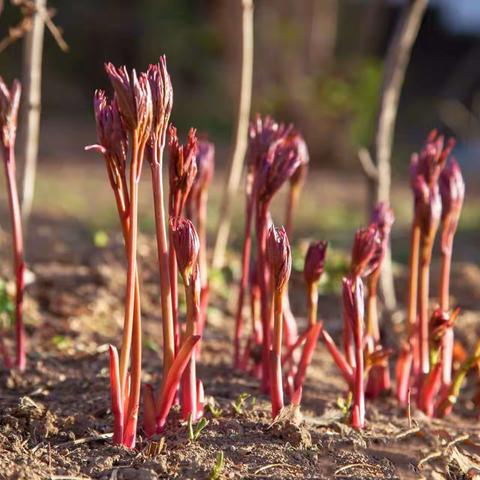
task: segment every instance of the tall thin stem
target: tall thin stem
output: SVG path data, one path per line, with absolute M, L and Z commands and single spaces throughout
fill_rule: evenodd
M 413 360 L 413 368 L 414 372 L 418 371 L 420 362 L 419 358 L 418 349 L 419 348 L 416 336 L 417 318 L 418 279 L 419 265 L 420 237 L 420 228 L 415 220 L 411 231 L 410 246 L 409 269 L 407 303 L 407 329 L 409 342 L 412 349 Z
M 137 246 L 137 227 L 138 193 L 137 167 L 139 160 L 140 148 L 137 135 L 133 133 L 132 138 L 132 160 L 130 170 L 130 227 L 127 245 L 128 259 L 126 292 L 124 324 L 121 353 L 120 358 L 120 381 L 121 391 L 125 392 L 132 337 L 134 307 L 135 289 L 136 256 Z
M 429 318 L 428 314 L 429 290 L 429 278 L 430 256 L 431 247 L 422 236 L 421 245 L 422 243 L 422 253 L 420 262 L 419 283 L 418 295 L 419 321 L 418 338 L 419 344 L 420 366 L 420 370 L 424 375 L 428 374 L 430 369 L 429 348 Z
M 16 175 L 14 146 L 13 143 L 10 147 L 4 150 L 4 161 L 7 184 L 9 205 L 13 240 L 12 240 L 14 268 L 16 280 L 15 319 L 16 347 L 16 366 L 22 371 L 26 368 L 26 361 L 25 330 L 23 319 L 24 274 L 25 268 L 23 239 L 20 206 L 16 182 Z
M 162 316 L 163 340 L 163 361 L 164 379 L 173 362 L 175 354 L 175 339 L 171 292 L 171 288 L 169 266 L 169 256 L 165 223 L 165 213 L 163 197 L 162 161 L 163 151 L 154 149 L 153 155 L 155 156 L 151 164 L 155 217 L 158 257 L 159 267 Z
M 281 361 L 282 335 L 283 325 L 283 291 L 274 291 L 273 296 L 274 326 L 273 342 L 272 349 L 270 356 L 270 364 L 271 390 L 272 418 L 274 419 L 279 413 L 284 406 Z
M 270 332 L 270 311 L 269 291 L 268 286 L 269 282 L 268 277 L 268 268 L 266 259 L 267 224 L 268 204 L 263 202 L 257 206 L 257 264 L 258 280 L 260 291 L 261 314 L 263 346 L 262 351 L 262 389 L 264 392 L 268 391 L 269 379 L 269 370 Z
M 317 286 L 314 282 L 307 285 L 307 298 L 308 316 L 309 326 L 313 326 L 317 323 L 318 293 Z
M 454 341 L 454 333 L 452 328 L 447 328 L 442 338 L 442 346 L 441 350 L 442 364 L 442 383 L 444 386 L 450 384 L 452 380 L 452 361 Z M 443 312 L 448 312 L 450 308 L 449 296 L 450 282 L 451 260 L 452 258 L 451 251 L 443 252 L 442 253 L 440 289 L 440 307 Z
M 232 202 L 240 181 L 247 145 L 248 123 L 250 115 L 252 90 L 254 45 L 254 12 L 253 0 L 241 0 L 242 6 L 242 55 L 241 76 L 240 95 L 235 143 L 233 150 L 232 159 L 228 178 L 222 198 L 219 223 L 213 256 L 213 266 L 217 268 L 223 266 L 224 258 L 229 236 L 232 212 Z
M 194 350 L 186 367 L 182 377 L 182 415 L 184 419 L 188 419 L 191 415 L 193 420 L 196 420 L 197 414 L 196 375 L 196 352 Z M 197 334 L 196 333 L 200 315 L 198 294 L 195 290 L 195 281 L 191 280 L 189 284 L 185 285 L 186 303 L 187 310 L 186 313 L 186 320 L 185 339 Z

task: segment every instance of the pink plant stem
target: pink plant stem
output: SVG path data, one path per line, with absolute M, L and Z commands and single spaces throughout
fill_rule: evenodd
M 295 343 L 288 348 L 286 353 L 282 356 L 282 366 L 286 364 L 289 360 L 291 360 L 293 352 L 303 344 L 308 336 L 311 330 L 312 326 L 310 326 L 307 330 L 300 335 L 298 337 Z
M 370 275 L 368 279 L 368 288 L 367 309 L 366 313 L 367 321 L 367 335 L 373 339 L 375 345 L 380 341 L 380 335 L 378 319 L 378 307 L 377 292 L 380 269 L 378 269 Z
M 251 228 L 254 202 L 252 194 L 247 193 L 246 204 L 246 211 L 245 228 L 244 241 L 242 255 L 242 273 L 237 303 L 237 307 L 235 319 L 234 353 L 234 366 L 238 368 L 240 363 L 240 343 L 243 331 L 243 308 L 245 293 L 248 286 L 249 270 L 251 250 Z
M 353 370 L 356 365 L 354 344 L 352 328 L 348 320 L 344 321 L 343 338 L 343 342 L 345 357 Z
M 130 224 L 130 202 L 125 175 L 122 172 L 114 171 L 107 162 L 107 170 L 114 193 L 118 212 L 122 228 L 126 252 L 128 259 L 128 247 Z M 131 393 L 126 389 L 122 393 L 123 397 L 122 401 L 126 408 L 121 410 L 125 416 L 122 420 L 122 425 L 126 424 L 125 431 L 126 435 L 128 431 L 128 440 L 123 435 L 120 443 L 122 443 L 129 448 L 134 448 L 135 444 L 135 435 L 138 418 L 138 414 L 140 393 L 140 381 L 135 381 Z M 132 377 L 138 380 L 141 376 L 141 370 L 139 370 L 141 363 L 142 346 L 141 341 L 141 316 L 140 287 L 138 275 L 138 271 L 135 271 L 135 284 L 134 315 L 132 331 Z
M 168 229 L 169 233 L 169 274 L 171 289 L 172 315 L 174 328 L 175 346 L 175 351 L 178 351 L 180 343 L 180 328 L 178 318 L 178 268 L 175 253 L 173 246 L 172 230 L 170 224 Z M 170 212 L 170 216 L 174 218 L 178 218 L 181 212 L 178 211 L 178 207 L 179 201 L 178 194 L 176 194 L 174 199 L 171 199 Z
M 114 423 L 113 444 L 123 444 L 124 415 L 123 408 L 123 397 L 120 386 L 119 377 L 119 363 L 117 349 L 111 345 L 109 346 L 110 364 L 110 383 L 112 406 L 112 411 L 114 418 Z
M 397 361 L 396 370 L 396 395 L 399 402 L 402 406 L 407 406 L 408 395 L 410 384 L 410 377 L 412 369 L 413 359 L 413 354 L 412 350 L 411 345 L 408 344 L 402 351 Z
M 125 306 L 125 313 L 121 352 L 120 357 L 120 387 L 122 392 L 125 392 L 126 381 L 128 369 L 128 364 L 130 356 L 132 337 L 135 295 L 136 261 L 137 239 L 137 221 L 138 199 L 138 187 L 137 170 L 141 155 L 137 134 L 132 134 L 132 158 L 130 174 L 130 228 L 128 232 L 127 251 L 128 255 L 127 280 Z
M 422 237 L 422 253 L 420 262 L 419 283 L 418 297 L 419 307 L 419 325 L 418 336 L 420 359 L 420 370 L 423 375 L 427 375 L 430 371 L 429 344 L 429 317 L 428 313 L 429 291 L 429 273 L 431 246 L 427 244 L 426 239 Z
M 156 231 L 159 271 L 160 277 L 160 285 L 162 316 L 163 342 L 163 370 L 165 378 L 173 362 L 175 354 L 175 339 L 174 320 L 172 308 L 171 284 L 170 280 L 169 261 L 169 256 L 165 223 L 166 221 L 163 194 L 162 166 L 163 162 L 163 147 L 161 148 L 154 148 L 153 153 L 154 156 L 151 163 L 155 216 Z
M 182 416 L 185 421 L 191 416 L 195 420 L 197 417 L 197 394 L 196 390 L 197 386 L 196 371 L 196 351 L 194 350 L 187 365 L 183 374 L 181 382 L 182 390 L 181 394 L 182 404 Z M 185 285 L 186 303 L 187 310 L 186 317 L 187 318 L 185 335 L 188 339 L 196 334 L 200 314 L 198 294 L 195 290 L 195 281 L 191 281 L 189 285 Z
M 257 256 L 258 280 L 260 291 L 262 334 L 263 345 L 262 352 L 262 390 L 264 393 L 268 392 L 269 382 L 270 337 L 270 313 L 271 315 L 268 284 L 269 284 L 268 273 L 268 268 L 266 260 L 267 221 L 268 211 L 268 203 L 263 202 L 257 206 Z
M 8 198 L 12 230 L 13 241 L 12 242 L 13 248 L 14 270 L 16 279 L 15 318 L 16 356 L 15 364 L 22 372 L 26 366 L 25 329 L 23 319 L 24 274 L 25 269 L 24 256 L 23 239 L 20 206 L 16 182 L 16 167 L 14 149 L 13 143 L 9 148 L 3 150 L 8 193 Z
M 183 373 L 191 357 L 200 338 L 199 336 L 194 336 L 186 339 L 181 346 L 169 371 L 167 376 L 162 385 L 161 391 L 157 398 L 155 406 L 156 412 L 157 433 L 161 433 L 164 427 L 167 417 L 172 405 Z
M 409 341 L 411 342 L 413 358 L 413 369 L 415 373 L 419 370 L 420 363 L 417 338 L 416 336 L 417 324 L 417 309 L 418 287 L 419 252 L 420 246 L 420 228 L 415 220 L 412 227 L 410 243 L 409 274 L 407 304 L 407 325 Z
M 443 337 L 442 338 L 441 359 L 442 367 L 442 385 L 445 387 L 451 384 L 452 378 L 453 348 L 454 346 L 454 335 L 453 328 L 447 328 Z M 451 250 L 442 253 L 440 289 L 440 307 L 443 312 L 448 312 L 450 308 L 449 301 L 449 296 L 451 261 Z
M 155 402 L 153 389 L 150 384 L 145 384 L 143 390 L 143 426 L 145 433 L 148 438 L 152 437 L 156 431 L 155 408 Z
M 320 332 L 322 328 L 322 323 L 316 324 L 310 327 L 310 330 L 305 343 L 301 358 L 299 364 L 298 370 L 295 377 L 294 382 L 294 388 L 296 392 L 300 388 L 302 388 L 305 380 L 306 374 L 307 369 L 311 362 Z
M 323 327 L 320 332 L 320 335 L 335 362 L 347 383 L 353 392 L 354 380 L 354 376 L 353 369 L 336 345 L 332 338 Z
M 283 291 L 275 291 L 273 295 L 274 301 L 274 328 L 273 347 L 270 354 L 271 378 L 271 392 L 272 414 L 272 419 L 275 419 L 284 406 L 282 377 L 281 358 L 283 319 Z
M 419 405 L 426 414 L 430 417 L 432 417 L 434 413 L 435 403 L 435 398 L 439 391 L 440 387 L 441 378 L 442 370 L 442 366 L 440 362 L 433 367 L 424 381 L 419 395 L 420 399 Z
M 365 427 L 365 405 L 364 382 L 364 368 L 363 345 L 363 330 L 361 322 L 357 317 L 353 330 L 355 349 L 355 367 L 353 411 L 352 426 L 360 429 Z

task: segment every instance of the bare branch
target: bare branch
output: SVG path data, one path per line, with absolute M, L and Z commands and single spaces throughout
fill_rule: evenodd
M 250 115 L 252 88 L 254 46 L 253 17 L 253 0 L 242 0 L 243 15 L 242 20 L 242 62 L 240 96 L 236 137 L 228 179 L 222 198 L 220 216 L 213 256 L 213 266 L 220 268 L 223 264 L 231 225 L 232 207 L 232 202 L 239 185 L 243 168 L 245 154 L 247 149 L 248 124 Z
M 374 180 L 378 180 L 378 172 L 377 168 L 374 163 L 370 153 L 366 148 L 362 147 L 358 150 L 357 154 L 361 165 L 367 178 Z

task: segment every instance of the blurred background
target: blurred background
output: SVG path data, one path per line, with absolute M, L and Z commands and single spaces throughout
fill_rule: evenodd
M 85 0 L 79 1 L 49 0 L 48 5 L 56 10 L 54 21 L 62 30 L 70 51 L 61 52 L 48 30 L 45 34 L 42 97 L 42 118 L 39 169 L 33 217 L 62 215 L 77 220 L 89 230 L 117 228 L 114 208 L 101 159 L 83 151 L 83 146 L 96 141 L 91 99 L 95 88 L 110 88 L 102 66 L 106 60 L 143 70 L 165 52 L 174 88 L 174 106 L 172 119 L 183 136 L 191 125 L 207 135 L 217 144 L 216 176 L 209 219 L 211 230 L 217 223 L 217 202 L 231 154 L 235 126 L 240 78 L 241 42 L 241 2 L 237 0 Z M 271 114 L 280 121 L 293 122 L 304 135 L 311 153 L 311 170 L 296 221 L 299 235 L 332 238 L 347 245 L 354 229 L 366 220 L 366 185 L 357 156 L 358 147 L 371 145 L 385 52 L 404 1 L 398 0 L 259 0 L 255 2 L 255 50 L 252 111 Z M 409 155 L 420 148 L 428 132 L 435 127 L 459 139 L 455 152 L 467 176 L 467 202 L 461 226 L 467 248 L 458 255 L 479 258 L 475 245 L 480 218 L 478 207 L 480 132 L 480 2 L 473 0 L 431 0 L 413 52 L 400 102 L 393 157 L 393 204 L 398 220 L 394 235 L 395 259 L 405 260 L 407 229 L 411 208 L 407 182 Z M 10 82 L 21 74 L 22 44 L 21 39 L 0 53 L 0 74 Z M 0 20 L 1 38 L 22 19 L 18 8 L 6 1 Z M 141 216 L 145 230 L 153 229 L 150 194 L 146 189 Z M 239 192 L 233 232 L 234 245 L 240 243 L 243 197 Z M 280 201 L 276 211 L 284 209 Z

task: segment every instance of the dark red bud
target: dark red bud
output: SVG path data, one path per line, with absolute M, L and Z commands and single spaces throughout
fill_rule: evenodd
M 197 261 L 200 245 L 198 236 L 194 226 L 190 220 L 183 218 L 176 219 L 170 218 L 170 226 L 172 230 L 172 237 L 178 265 L 181 274 L 186 285 L 189 285 L 191 281 L 195 279 Z
M 309 246 L 306 254 L 304 266 L 304 276 L 305 280 L 308 285 L 319 281 L 322 274 L 324 270 L 324 265 L 328 242 L 322 241 L 317 242 L 312 242 Z
M 275 291 L 283 291 L 287 284 L 290 276 L 292 260 L 290 246 L 286 232 L 284 228 L 278 228 L 271 226 L 268 233 L 267 242 L 267 255 L 272 279 Z
M 378 267 L 379 257 L 378 259 L 379 248 L 381 248 L 381 240 L 378 228 L 376 224 L 372 223 L 368 227 L 357 230 L 352 250 L 351 259 L 351 274 L 355 276 L 364 276 L 369 274 Z

